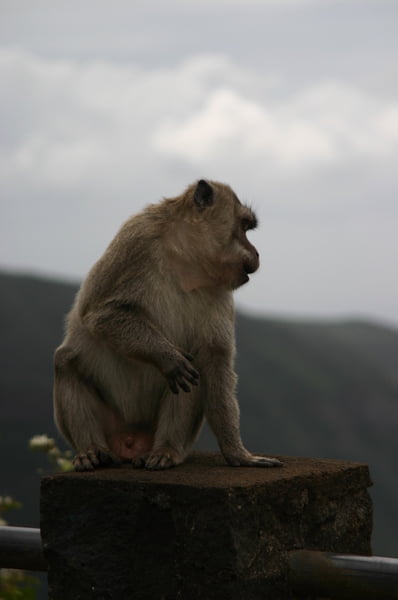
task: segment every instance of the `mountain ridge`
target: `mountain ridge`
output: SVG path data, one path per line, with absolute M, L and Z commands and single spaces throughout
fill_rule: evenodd
M 249 448 L 258 452 L 343 459 L 369 463 L 375 484 L 372 494 L 375 502 L 374 551 L 398 555 L 398 542 L 389 535 L 398 523 L 398 485 L 395 481 L 395 459 L 398 449 L 397 431 L 398 425 L 398 331 L 385 325 L 350 319 L 334 321 L 263 318 L 238 312 L 236 321 L 238 388 L 241 411 L 242 437 Z M 52 416 L 52 355 L 62 338 L 63 321 L 77 290 L 77 285 L 34 275 L 0 272 L 0 354 L 1 358 L 0 393 L 1 414 L 0 437 L 1 454 L 6 457 L 1 493 L 13 494 L 24 503 L 24 508 L 16 518 L 19 524 L 33 525 L 38 523 L 38 478 L 35 471 L 39 458 L 24 450 L 31 435 L 45 432 L 56 437 Z M 206 427 L 196 447 L 210 449 L 217 447 L 214 438 Z

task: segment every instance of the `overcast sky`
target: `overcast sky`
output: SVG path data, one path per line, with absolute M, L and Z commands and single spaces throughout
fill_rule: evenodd
M 262 255 L 261 271 L 237 294 L 238 305 L 258 313 L 306 317 L 368 317 L 398 326 L 398 1 L 392 0 L 69 0 L 0 0 L 0 268 L 24 270 L 77 280 L 82 278 L 128 216 L 148 204 L 180 193 L 186 185 L 202 176 L 226 182 L 259 213 L 260 228 L 250 236 Z

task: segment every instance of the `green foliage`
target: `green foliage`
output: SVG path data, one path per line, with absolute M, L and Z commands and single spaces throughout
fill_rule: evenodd
M 21 508 L 21 503 L 9 496 L 0 496 L 0 525 L 5 525 L 7 524 L 5 520 L 4 519 L 4 514 L 10 510 Z
M 39 583 L 38 579 L 28 574 L 21 570 L 11 569 L 0 569 L 0 600 L 36 600 L 37 597 L 36 592 Z M 73 469 L 71 458 L 71 453 L 69 450 L 63 451 L 59 449 L 54 440 L 46 435 L 34 435 L 29 442 L 29 446 L 31 450 L 41 452 L 45 454 L 55 470 L 65 472 Z M 10 496 L 0 496 L 0 525 L 7 525 L 4 515 L 9 511 L 15 509 L 20 509 L 22 504 Z
M 36 600 L 36 588 L 39 582 L 36 578 L 26 574 L 23 570 L 0 569 L 0 600 Z
M 0 569 L 0 600 L 36 600 L 36 589 L 39 583 L 37 579 L 27 574 L 23 570 L 5 569 Z M 4 518 L 4 514 L 11 510 L 20 508 L 22 504 L 9 496 L 0 496 L 0 525 L 5 525 L 7 524 Z
M 45 434 L 40 435 L 35 435 L 30 439 L 29 444 L 30 449 L 36 452 L 41 452 L 45 454 L 50 462 L 54 467 L 55 471 L 65 472 L 73 470 L 72 457 L 72 452 L 69 450 L 62 451 L 56 444 L 55 440 L 49 437 Z

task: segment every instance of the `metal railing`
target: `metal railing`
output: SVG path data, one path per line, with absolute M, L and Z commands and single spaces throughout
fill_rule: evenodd
M 22 569 L 36 571 L 47 571 L 47 563 L 43 557 L 40 529 L 22 527 L 0 526 L 0 568 Z
M 316 551 L 300 550 L 289 553 L 289 581 L 294 591 L 299 594 L 351 600 L 398 600 L 398 559 L 374 556 L 360 556 L 344 554 L 336 554 Z
M 289 570 L 289 583 L 295 594 L 314 597 L 319 596 L 341 600 L 398 600 L 398 559 L 372 556 L 360 556 L 304 550 L 290 551 L 288 560 Z M 0 526 L 0 568 L 8 568 L 38 571 L 47 571 L 47 563 L 43 556 L 40 529 L 4 526 Z

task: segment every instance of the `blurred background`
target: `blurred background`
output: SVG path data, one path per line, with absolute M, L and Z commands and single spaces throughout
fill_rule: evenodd
M 38 523 L 37 458 L 30 455 L 26 445 L 30 435 L 46 432 L 53 435 L 51 400 L 51 354 L 61 338 L 63 318 L 79 282 L 127 218 L 148 204 L 180 193 L 190 182 L 203 177 L 230 183 L 240 198 L 256 210 L 261 226 L 249 236 L 260 252 L 263 267 L 238 294 L 238 364 L 243 435 L 248 445 L 259 451 L 357 460 L 370 463 L 375 486 L 375 552 L 398 555 L 397 530 L 398 523 L 396 471 L 398 411 L 398 241 L 397 230 L 398 136 L 398 4 L 393 0 L 187 0 L 152 1 L 0 0 L 0 286 L 0 401 L 1 493 L 15 495 L 25 505 L 12 520 L 30 526 Z M 199 444 L 208 448 L 214 443 L 206 431 Z

